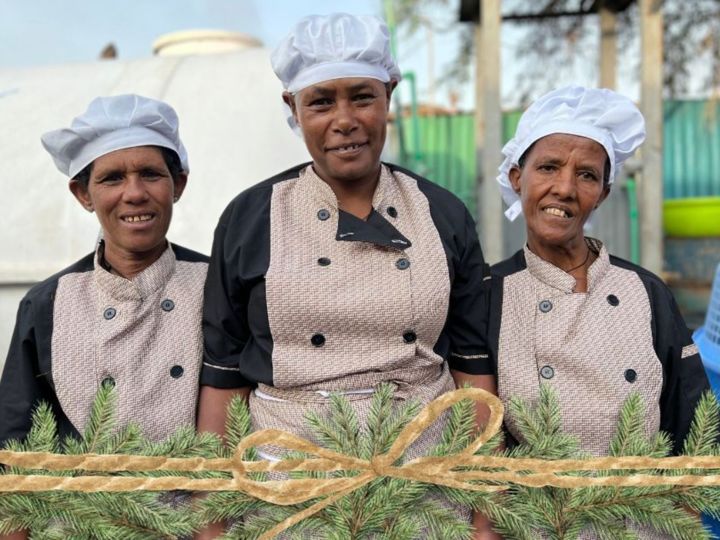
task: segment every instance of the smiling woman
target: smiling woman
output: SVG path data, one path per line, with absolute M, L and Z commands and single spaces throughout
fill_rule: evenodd
M 137 423 L 151 439 L 162 439 L 180 427 L 194 425 L 202 345 L 200 327 L 203 285 L 207 269 L 207 257 L 167 242 L 166 238 L 174 203 L 181 197 L 188 178 L 187 155 L 179 137 L 177 116 L 168 104 L 133 94 L 93 99 L 86 112 L 74 119 L 71 127 L 44 134 L 42 141 L 60 171 L 70 178 L 69 189 L 85 210 L 96 213 L 103 232 L 96 251 L 32 288 L 20 304 L 16 326 L 0 384 L 0 447 L 9 439 L 23 439 L 29 431 L 32 413 L 41 399 L 52 404 L 61 436 L 77 436 L 86 426 L 94 396 L 103 382 L 113 384 L 117 390 L 118 424 Z
M 598 456 L 607 455 L 623 403 L 633 392 L 642 395 L 646 411 L 645 430 L 649 437 L 662 429 L 673 438 L 675 452 L 681 451 L 697 401 L 708 384 L 697 349 L 669 290 L 657 276 L 631 263 L 610 255 L 600 240 L 584 236 L 584 224 L 607 196 L 620 166 L 645 140 L 644 118 L 630 100 L 611 91 L 568 86 L 541 97 L 522 116 L 515 136 L 502 151 L 505 157 L 497 179 L 508 208 L 506 214 L 511 220 L 521 213 L 526 217 L 527 243 L 523 250 L 491 268 L 488 368 L 496 373 L 498 393 L 506 405 L 515 396 L 535 404 L 540 397 L 540 385 L 551 385 L 560 401 L 564 432 L 576 436 L 586 452 Z M 514 417 L 507 415 L 505 424 L 510 438 L 523 442 Z M 656 530 L 634 530 L 640 539 L 668 538 Z M 582 538 L 595 538 L 590 531 L 583 531 Z
M 433 183 L 399 167 L 381 162 L 390 100 L 401 74 L 389 51 L 389 32 L 377 17 L 335 14 L 309 17 L 300 21 L 272 54 L 273 69 L 283 83 L 289 124 L 300 131 L 313 160 L 269 179 L 240 194 L 226 209 L 216 230 L 207 283 L 204 316 L 205 351 L 198 416 L 198 429 L 223 433 L 227 400 L 236 393 L 247 395 L 254 429 L 274 428 L 314 439 L 305 421 L 306 412 L 328 413 L 332 391 L 346 394 L 362 425 L 367 417 L 374 390 L 380 383 L 393 383 L 397 400 L 416 399 L 424 405 L 464 381 L 485 388 L 492 375 L 478 367 L 485 356 L 485 279 L 488 275 L 471 216 L 459 199 Z M 421 455 L 438 442 L 443 426 L 438 423 L 410 447 L 405 459 Z M 263 447 L 262 456 L 275 461 L 284 455 L 281 448 Z M 470 509 L 446 504 L 469 527 Z M 480 516 L 475 523 L 485 528 L 476 538 L 493 536 Z

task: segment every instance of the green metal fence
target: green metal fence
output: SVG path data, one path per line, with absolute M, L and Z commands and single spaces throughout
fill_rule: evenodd
M 705 101 L 667 101 L 664 106 L 664 182 L 666 198 L 720 196 L 720 106 L 717 102 Z M 473 115 L 467 114 L 419 117 L 421 163 L 408 163 L 404 164 L 450 190 L 460 197 L 474 214 L 476 206 L 476 157 Z M 503 114 L 503 142 L 507 141 L 514 133 L 522 111 L 510 111 Z M 410 136 L 411 123 L 409 118 L 404 118 L 403 123 L 406 150 L 410 156 L 417 151 Z

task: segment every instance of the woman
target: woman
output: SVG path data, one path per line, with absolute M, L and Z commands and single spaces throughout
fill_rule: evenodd
M 681 450 L 697 401 L 708 384 L 698 352 L 669 290 L 658 277 L 638 266 L 608 254 L 602 241 L 584 236 L 584 226 L 594 210 L 606 199 L 619 168 L 645 139 L 644 118 L 631 101 L 615 92 L 574 86 L 550 92 L 534 103 L 521 117 L 515 137 L 502 149 L 505 156 L 498 178 L 511 220 L 523 213 L 527 224 L 527 243 L 523 250 L 492 268 L 489 331 L 490 358 L 485 362 L 496 369 L 499 396 L 506 404 L 512 396 L 535 402 L 541 384 L 551 385 L 559 398 L 564 431 L 578 437 L 584 450 L 596 456 L 607 455 L 623 403 L 632 391 L 642 395 L 647 410 L 645 425 L 648 435 L 662 430 L 673 436 L 675 453 Z M 512 417 L 505 417 L 510 436 L 520 439 Z
M 207 257 L 167 242 L 166 235 L 174 207 L 186 186 L 188 170 L 187 154 L 179 138 L 177 114 L 168 104 L 133 94 L 93 99 L 86 112 L 73 120 L 72 127 L 44 134 L 41 141 L 60 171 L 70 178 L 69 189 L 84 209 L 97 215 L 103 234 L 96 251 L 32 288 L 20 303 L 16 325 L 0 385 L 0 446 L 10 439 L 23 439 L 30 429 L 32 412 L 40 400 L 51 404 L 58 421 L 59 436 L 80 434 L 85 428 L 95 394 L 104 380 L 114 384 L 117 392 L 117 418 L 120 425 L 136 422 L 147 436 L 159 441 L 180 427 L 194 424 L 202 349 L 200 320 Z
M 272 54 L 273 67 L 284 86 L 283 100 L 290 110 L 289 124 L 300 129 L 312 159 L 242 192 L 228 207 L 217 226 L 206 287 L 204 318 L 205 348 L 198 418 L 198 429 L 223 433 L 226 402 L 238 392 L 248 397 L 254 429 L 276 428 L 313 438 L 304 421 L 305 412 L 328 410 L 328 391 L 344 392 L 361 419 L 366 417 L 374 386 L 387 381 L 396 385 L 395 399 L 417 398 L 424 404 L 465 382 L 484 387 L 493 376 L 477 368 L 485 354 L 483 276 L 488 275 L 471 217 L 460 200 L 434 184 L 396 166 L 381 163 L 391 94 L 401 75 L 389 52 L 388 31 L 384 24 L 374 17 L 334 14 L 303 19 Z M 409 450 L 409 456 L 422 454 L 436 441 L 443 426 L 438 426 Z M 280 458 L 277 449 L 265 448 L 264 458 Z

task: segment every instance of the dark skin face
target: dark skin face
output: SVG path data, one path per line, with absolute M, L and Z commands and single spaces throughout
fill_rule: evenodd
M 114 151 L 94 160 L 87 188 L 76 180 L 71 180 L 69 186 L 70 190 L 83 207 L 96 213 L 103 230 L 105 245 L 105 258 L 116 272 L 129 278 L 143 270 L 157 260 L 166 248 L 166 234 L 170 224 L 174 200 L 182 195 L 188 176 L 181 173 L 176 179 L 172 178 L 159 148 L 144 146 Z
M 534 253 L 564 269 L 574 266 L 582 261 L 588 253 L 584 237 L 583 226 L 592 212 L 602 203 L 609 193 L 609 186 L 604 185 L 603 174 L 607 155 L 603 147 L 595 141 L 584 137 L 565 134 L 552 134 L 538 140 L 527 155 L 523 168 L 514 167 L 508 172 L 512 187 L 520 196 L 527 225 L 528 246 Z
M 313 166 L 317 174 L 332 187 L 340 201 L 352 205 L 352 199 L 361 199 L 369 205 L 380 171 L 380 157 L 385 141 L 390 98 L 395 82 L 387 84 L 371 78 L 344 78 L 322 82 L 304 89 L 294 95 L 284 92 L 283 99 L 290 107 L 297 122 L 302 130 L 305 142 L 313 160 Z

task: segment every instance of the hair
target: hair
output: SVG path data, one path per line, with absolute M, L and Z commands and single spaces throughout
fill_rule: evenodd
M 610 183 L 610 175 L 611 165 L 609 157 L 606 153 L 606 158 L 604 166 L 603 175 L 603 187 L 608 187 Z M 524 167 L 527 157 L 535 145 L 537 141 L 535 141 L 525 150 L 518 160 L 518 165 L 521 170 Z
M 157 146 L 150 146 L 153 148 L 157 148 L 161 153 L 165 163 L 173 180 L 176 181 L 179 177 L 183 170 L 179 155 L 173 150 L 168 148 Z M 88 188 L 94 162 L 92 161 L 71 179 L 78 182 L 86 189 Z

